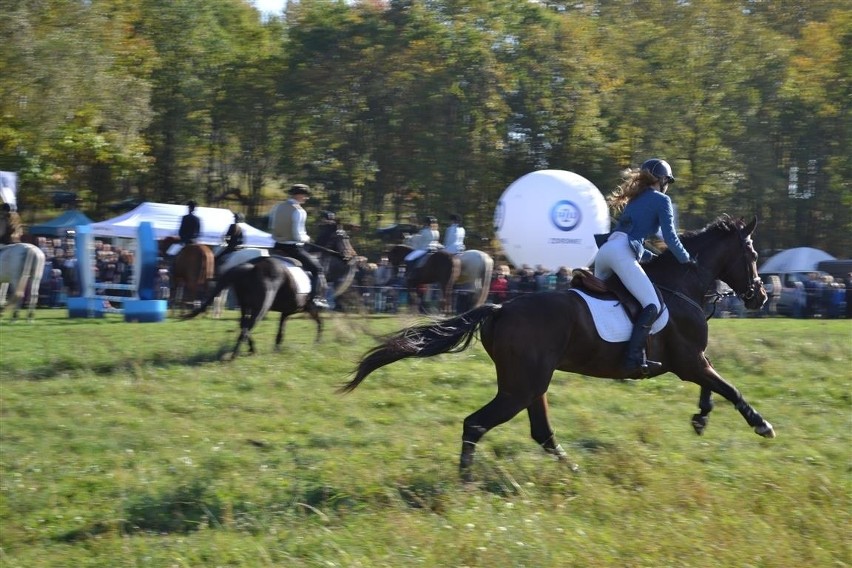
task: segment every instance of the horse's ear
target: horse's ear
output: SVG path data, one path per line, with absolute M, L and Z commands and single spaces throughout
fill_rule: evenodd
M 758 217 L 754 216 L 751 222 L 750 222 L 745 226 L 743 231 L 747 235 L 751 235 L 755 229 L 757 224 L 757 218 Z

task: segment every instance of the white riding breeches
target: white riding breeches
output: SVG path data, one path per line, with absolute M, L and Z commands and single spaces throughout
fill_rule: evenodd
M 614 273 L 618 275 L 630 293 L 645 307 L 654 304 L 660 310 L 661 306 L 653 285 L 636 258 L 635 254 L 630 245 L 627 234 L 622 232 L 614 232 L 599 250 L 594 261 L 595 276 L 601 279 L 605 279 Z

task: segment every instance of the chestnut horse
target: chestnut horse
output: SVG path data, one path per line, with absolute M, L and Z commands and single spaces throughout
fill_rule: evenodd
M 207 245 L 199 244 L 189 244 L 181 248 L 174 260 L 172 268 L 171 288 L 172 310 L 176 311 L 187 305 L 193 306 L 205 298 L 208 286 L 214 277 L 215 259 L 211 249 Z
M 600 337 L 586 301 L 575 290 L 564 291 L 522 295 L 501 305 L 487 304 L 450 319 L 413 326 L 402 330 L 365 354 L 358 364 L 354 378 L 340 388 L 341 392 L 353 391 L 373 370 L 409 357 L 426 357 L 465 350 L 477 334 L 496 367 L 498 392 L 491 402 L 464 419 L 460 467 L 464 479 L 469 479 L 477 442 L 489 431 L 527 409 L 532 438 L 548 452 L 569 463 L 566 453 L 557 442 L 549 421 L 546 394 L 555 370 L 605 378 L 623 379 L 620 368 L 627 342 L 608 342 Z M 708 342 L 708 328 L 702 307 L 706 293 L 718 279 L 728 284 L 750 309 L 759 309 L 768 298 L 756 269 L 757 256 L 750 237 L 758 220 L 748 223 L 723 217 L 699 232 L 685 234 L 681 241 L 699 264 L 695 267 L 678 263 L 671 252 L 665 252 L 645 266 L 645 270 L 663 294 L 670 320 L 650 341 L 648 357 L 663 364 L 658 373 L 672 372 L 682 380 L 700 385 L 699 412 L 692 417 L 692 426 L 699 435 L 704 432 L 712 406 L 711 394 L 716 393 L 731 402 L 757 434 L 771 439 L 775 434 L 773 428 L 743 397 L 737 389 L 716 372 L 704 353 Z

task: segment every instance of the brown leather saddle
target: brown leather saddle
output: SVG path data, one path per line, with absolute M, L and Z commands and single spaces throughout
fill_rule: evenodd
M 614 274 L 605 280 L 598 279 L 588 268 L 575 268 L 572 272 L 571 288 L 580 290 L 592 297 L 603 300 L 616 300 L 621 304 L 631 321 L 635 323 L 642 307 L 638 300 L 629 292 L 619 277 Z M 655 291 L 660 301 L 660 305 L 664 305 L 662 295 L 659 289 L 654 285 Z

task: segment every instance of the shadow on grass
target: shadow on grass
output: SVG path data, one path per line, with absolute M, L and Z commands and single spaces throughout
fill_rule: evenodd
M 56 536 L 55 540 L 62 542 L 79 542 L 114 530 L 124 534 L 143 533 L 164 534 L 179 533 L 183 534 L 195 531 L 203 527 L 214 527 L 222 525 L 224 508 L 220 499 L 210 492 L 208 480 L 196 480 L 191 483 L 179 486 L 159 494 L 141 494 L 130 497 L 124 507 L 123 518 L 112 523 L 96 522 L 86 527 L 72 530 Z
M 224 344 L 215 350 L 207 350 L 186 355 L 177 356 L 162 354 L 154 354 L 145 359 L 116 359 L 115 361 L 90 364 L 83 360 L 68 358 L 59 359 L 49 364 L 30 369 L 22 370 L 12 368 L 6 365 L 0 365 L 0 373 L 6 381 L 44 381 L 64 377 L 70 373 L 84 373 L 102 376 L 124 373 L 135 373 L 138 368 L 148 366 L 159 368 L 166 368 L 174 366 L 186 366 L 193 367 L 202 364 L 222 361 L 225 354 L 230 353 L 232 346 Z

